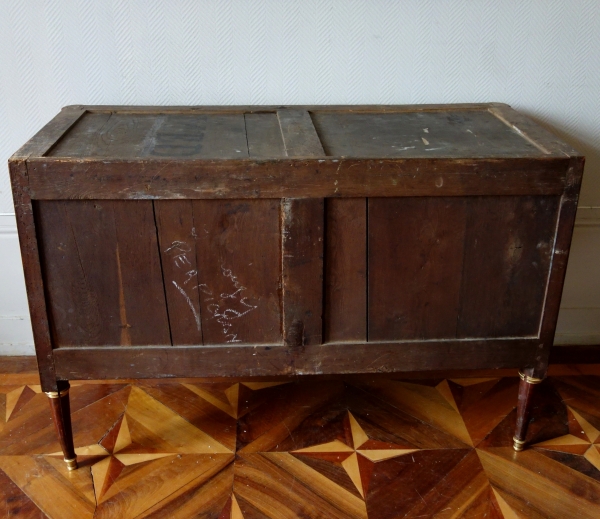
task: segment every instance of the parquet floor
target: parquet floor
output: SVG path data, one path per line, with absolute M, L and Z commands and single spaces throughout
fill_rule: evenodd
M 72 384 L 71 403 L 79 470 L 69 474 L 61 458 L 46 399 L 32 374 L 0 376 L 0 517 L 39 518 L 213 518 L 226 519 L 289 518 L 596 518 L 600 518 L 600 368 L 587 366 L 584 376 L 575 368 L 564 368 L 541 385 L 531 431 L 534 446 L 519 454 L 511 449 L 518 378 L 491 371 L 473 379 L 450 374 L 427 379 L 395 377 L 348 377 L 343 379 L 245 380 L 112 381 Z

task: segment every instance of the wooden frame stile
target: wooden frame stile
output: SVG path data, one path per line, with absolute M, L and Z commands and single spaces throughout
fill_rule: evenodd
M 80 118 L 85 112 L 84 108 L 72 106 L 64 109 L 11 158 L 9 165 L 19 240 L 21 247 L 22 260 L 37 359 L 42 389 L 50 399 L 50 404 L 56 430 L 63 450 L 68 469 L 74 471 L 77 467 L 71 425 L 68 382 L 58 381 L 56 377 L 53 350 L 46 304 L 34 214 L 30 190 L 27 160 L 30 156 L 43 156 Z
M 519 450 L 524 446 L 534 385 L 545 377 L 555 329 L 584 163 L 582 156 L 548 132 L 502 103 L 471 105 L 369 106 L 337 107 L 149 107 L 67 106 L 9 161 L 26 282 L 42 388 L 50 396 L 55 422 L 69 468 L 76 467 L 69 414 L 68 381 L 75 379 L 216 376 L 258 376 L 333 373 L 387 373 L 397 371 L 521 367 L 522 373 L 514 447 Z M 264 344 L 224 344 L 203 340 L 204 326 L 190 320 L 176 335 L 168 324 L 172 343 L 54 343 L 48 289 L 44 284 L 44 237 L 36 229 L 35 201 L 42 203 L 79 199 L 125 204 L 124 200 L 152 200 L 161 275 L 175 276 L 173 264 L 165 267 L 167 243 L 160 240 L 188 239 L 195 209 L 215 224 L 218 212 L 201 205 L 209 200 L 219 204 L 232 200 L 251 202 L 279 198 L 280 260 L 280 342 L 273 343 L 273 332 Z M 369 198 L 476 197 L 551 197 L 554 205 L 560 201 L 538 334 L 429 336 L 368 341 L 367 266 L 351 272 L 365 292 L 348 307 L 365 314 L 365 322 L 330 335 L 326 321 L 332 316 L 326 282 L 328 263 L 326 240 L 330 215 L 340 226 L 355 207 L 365 220 L 356 226 L 367 238 Z M 444 111 L 487 111 L 526 141 L 533 154 L 467 158 L 463 156 L 356 156 L 333 156 L 312 112 L 364 114 L 426 113 Z M 193 158 L 105 156 L 52 156 L 53 151 L 86 114 L 242 114 L 248 156 Z M 170 285 L 164 292 L 166 311 L 185 312 L 188 305 Z M 367 241 L 355 250 L 367 258 Z M 336 310 L 335 319 L 343 321 L 343 305 Z M 354 206 L 335 204 L 355 198 Z M 194 309 L 200 315 L 202 302 L 197 300 Z M 353 267 L 342 262 L 339 268 L 351 271 Z M 269 112 L 269 121 L 260 117 Z

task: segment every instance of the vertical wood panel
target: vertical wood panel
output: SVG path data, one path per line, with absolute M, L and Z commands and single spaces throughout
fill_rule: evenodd
M 377 198 L 368 200 L 369 221 L 368 254 L 368 341 L 413 339 L 448 338 L 455 336 L 459 299 L 466 212 L 464 198 Z
M 367 337 L 367 279 L 366 272 L 367 254 L 366 250 L 367 238 L 367 200 L 363 198 L 351 199 L 327 199 L 325 208 L 326 228 L 325 242 L 324 325 L 325 341 L 333 342 L 342 341 L 366 341 Z
M 202 344 L 202 336 L 196 258 L 195 230 L 193 216 L 192 202 L 188 200 L 175 201 L 165 200 L 154 202 L 158 232 L 164 282 L 172 341 L 174 345 L 197 345 Z
M 202 326 L 204 344 L 245 343 L 275 343 L 281 341 L 281 313 L 279 292 L 280 280 L 280 233 L 279 200 L 273 199 L 257 200 L 197 200 L 193 202 L 194 220 L 197 238 L 196 247 Z
M 458 324 L 458 337 L 492 337 L 537 335 L 539 327 L 551 256 L 558 206 L 558 197 L 472 197 L 469 202 L 469 212 L 466 235 L 465 260 L 461 294 L 461 306 Z
M 285 344 L 294 350 L 306 345 L 320 344 L 322 340 L 323 267 L 324 199 L 283 199 L 282 204 L 282 220 L 283 224 L 282 235 L 283 313 L 283 331 Z
M 158 344 L 156 345 L 171 344 L 165 296 L 153 206 L 151 201 L 113 201 L 118 248 L 117 252 L 118 270 L 121 279 L 120 288 L 120 302 L 124 302 L 131 343 L 133 345 Z M 121 303 L 121 311 L 122 321 L 124 316 Z
M 39 202 L 39 214 L 45 263 L 44 267 L 55 343 L 59 346 L 170 344 L 170 339 L 152 204 L 148 201 L 75 201 L 55 202 Z

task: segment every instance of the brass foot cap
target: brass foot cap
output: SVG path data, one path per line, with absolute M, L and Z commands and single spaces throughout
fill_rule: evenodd
M 77 459 L 76 457 L 72 459 L 64 459 L 64 460 L 67 465 L 68 470 L 71 471 L 75 470 L 78 468 Z
M 518 452 L 523 451 L 525 443 L 527 443 L 523 440 L 520 440 L 515 437 L 513 439 L 513 449 Z

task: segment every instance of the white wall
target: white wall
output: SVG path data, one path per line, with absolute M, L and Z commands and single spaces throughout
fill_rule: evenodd
M 168 104 L 435 103 L 501 101 L 511 104 L 553 130 L 588 156 L 574 245 L 559 327 L 559 341 L 600 343 L 600 4 L 597 0 L 437 0 L 291 1 L 113 0 L 0 0 L 0 164 L 65 104 Z M 31 340 L 6 166 L 0 166 L 0 353 L 32 353 Z

